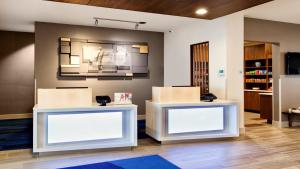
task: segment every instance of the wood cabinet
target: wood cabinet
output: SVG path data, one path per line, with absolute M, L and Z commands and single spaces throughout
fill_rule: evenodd
M 272 97 L 271 92 L 261 91 L 254 91 L 256 90 L 250 91 L 244 91 L 244 109 L 247 111 L 260 112 L 261 114 L 261 118 L 266 119 L 271 119 L 272 121 Z M 264 94 L 261 94 L 262 93 Z
M 272 95 L 261 94 L 259 95 L 260 97 L 260 117 L 264 119 L 267 119 L 268 123 L 272 123 L 273 106 L 272 103 Z
M 260 101 L 259 92 L 253 91 L 245 91 L 244 94 L 244 109 L 247 111 L 252 111 L 259 112 L 260 110 Z
M 264 59 L 266 58 L 265 53 L 265 44 L 261 44 L 257 45 L 245 46 L 244 51 L 245 56 L 245 60 L 255 60 Z

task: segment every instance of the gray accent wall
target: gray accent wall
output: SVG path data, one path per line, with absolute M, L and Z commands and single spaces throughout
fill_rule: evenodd
M 273 54 L 273 79 L 274 101 L 274 117 L 276 121 L 279 121 L 279 81 L 280 75 L 285 75 L 285 63 L 284 56 L 286 52 L 300 52 L 300 24 L 293 24 L 264 20 L 248 18 L 245 18 L 245 31 L 244 38 L 245 40 L 258 41 L 267 42 L 278 43 L 280 47 L 280 53 L 275 58 Z
M 34 33 L 15 32 L 5 31 L 0 31 L 0 114 L 15 114 L 32 113 L 32 109 L 34 105 Z
M 35 25 L 35 77 L 38 88 L 74 87 L 92 87 L 94 100 L 96 95 L 109 95 L 113 100 L 113 93 L 118 92 L 132 92 L 133 96 L 133 103 L 138 105 L 138 110 L 139 114 L 144 114 L 145 110 L 145 100 L 151 99 L 152 86 L 163 86 L 164 68 L 163 69 L 164 61 L 163 55 L 164 49 L 164 34 L 159 32 L 154 32 L 131 30 L 106 28 L 70 25 L 49 23 L 36 22 Z M 104 40 L 113 41 L 140 42 L 146 42 L 149 46 L 148 64 L 149 68 L 149 74 L 145 76 L 140 76 L 132 78 L 121 77 L 101 78 L 90 78 L 66 77 L 60 77 L 58 74 L 58 63 L 59 37 L 66 37 L 84 39 Z

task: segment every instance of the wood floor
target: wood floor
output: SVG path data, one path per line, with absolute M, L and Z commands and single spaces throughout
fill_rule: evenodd
M 262 119 L 260 118 L 260 114 L 258 113 L 249 112 L 245 112 L 244 119 L 245 117 L 245 126 L 247 127 L 256 126 L 263 125 L 267 124 L 267 120 L 266 119 Z
M 132 151 L 128 150 L 108 151 L 110 152 L 89 151 L 60 155 L 56 155 L 36 158 L 32 158 L 28 150 L 24 152 L 10 152 L 13 154 L 4 157 L 0 155 L 0 169 L 52 169 L 69 166 L 94 163 L 140 156 L 147 155 L 158 154 L 182 168 L 187 169 L 268 169 L 300 169 L 300 128 L 290 128 L 278 129 L 264 123 L 263 125 L 255 125 L 246 128 L 246 135 L 236 139 L 232 139 L 224 141 L 215 141 L 192 143 L 165 145 L 161 145 L 149 139 L 140 140 L 140 146 Z

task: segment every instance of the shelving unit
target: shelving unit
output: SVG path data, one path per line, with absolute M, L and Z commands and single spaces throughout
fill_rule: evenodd
M 245 89 L 252 89 L 257 88 L 260 90 L 268 90 L 271 86 L 272 88 L 272 44 L 264 43 L 254 43 L 256 44 L 246 45 L 244 48 L 244 55 L 245 59 L 244 66 L 244 72 L 245 86 L 244 84 Z
M 259 112 L 261 111 L 260 102 L 260 97 L 259 93 L 270 92 L 266 90 L 269 90 L 272 86 L 272 44 L 267 43 L 253 42 L 245 42 L 244 51 L 244 86 L 245 90 L 244 95 L 244 105 L 246 111 Z M 253 90 L 257 88 L 259 90 Z
M 202 43 L 191 45 L 191 74 L 192 86 L 200 86 L 201 95 L 202 94 L 209 93 L 209 43 L 207 42 L 203 42 L 205 43 Z

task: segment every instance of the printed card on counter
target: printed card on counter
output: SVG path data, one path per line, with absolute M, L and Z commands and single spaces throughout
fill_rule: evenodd
M 114 93 L 114 104 L 132 104 L 132 93 Z

